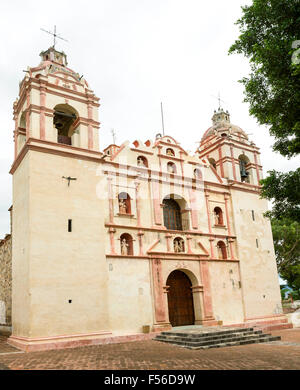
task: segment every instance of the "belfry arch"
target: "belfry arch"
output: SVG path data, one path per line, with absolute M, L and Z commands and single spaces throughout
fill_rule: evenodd
M 72 145 L 72 136 L 74 132 L 75 127 L 74 125 L 77 120 L 79 116 L 76 110 L 71 106 L 67 104 L 57 104 L 54 109 L 53 124 L 57 131 L 57 142 L 63 144 Z

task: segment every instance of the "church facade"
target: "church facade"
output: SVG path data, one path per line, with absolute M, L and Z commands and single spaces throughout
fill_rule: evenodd
M 53 48 L 41 53 L 42 60 L 39 66 L 29 68 L 20 86 L 19 96 L 14 104 L 14 161 L 10 172 L 13 177 L 12 239 L 12 334 L 8 342 L 25 350 L 54 348 L 71 343 L 81 345 L 159 331 L 185 325 L 230 325 L 250 323 L 254 321 L 274 321 L 283 318 L 279 285 L 270 222 L 263 215 L 267 209 L 267 201 L 260 198 L 259 180 L 263 177 L 259 149 L 241 128 L 231 123 L 229 113 L 220 108 L 212 116 L 212 126 L 205 132 L 194 156 L 187 153 L 173 137 L 157 135 L 156 139 L 108 146 L 100 153 L 98 132 L 100 127 L 98 117 L 99 101 L 85 79 L 67 67 L 67 56 Z

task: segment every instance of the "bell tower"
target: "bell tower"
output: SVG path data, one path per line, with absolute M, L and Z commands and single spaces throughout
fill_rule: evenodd
M 15 148 L 14 159 L 10 172 L 13 176 L 13 225 L 12 252 L 12 335 L 9 342 L 25 350 L 41 342 L 41 336 L 46 337 L 49 343 L 68 339 L 67 334 L 73 340 L 99 338 L 108 333 L 109 325 L 107 305 L 107 266 L 105 262 L 105 243 L 99 238 L 105 236 L 104 225 L 105 198 L 97 195 L 96 190 L 100 180 L 99 173 L 103 154 L 99 152 L 98 132 L 99 128 L 98 115 L 99 101 L 83 76 L 67 67 L 67 55 L 52 47 L 41 53 L 41 62 L 37 67 L 28 67 L 19 89 L 19 95 L 14 104 L 14 115 L 15 125 L 14 134 Z
M 206 157 L 219 176 L 239 185 L 241 184 L 259 186 L 259 182 L 262 177 L 262 167 L 260 163 L 260 154 L 259 149 L 253 142 L 249 140 L 248 135 L 238 126 L 231 123 L 229 112 L 219 107 L 219 109 L 214 111 L 212 118 L 212 125 L 204 134 L 197 152 L 200 158 Z
M 90 88 L 86 80 L 67 66 L 67 57 L 65 53 L 57 51 L 53 46 L 40 53 L 41 61 L 37 67 L 28 67 L 26 74 L 19 87 L 19 95 L 14 104 L 14 111 L 15 129 L 14 133 L 15 147 L 15 159 L 19 155 L 25 144 L 36 142 L 56 146 L 66 145 L 90 151 L 99 151 L 98 132 L 99 128 L 98 115 L 99 99 Z

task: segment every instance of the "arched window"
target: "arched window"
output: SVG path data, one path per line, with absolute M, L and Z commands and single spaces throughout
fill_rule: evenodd
M 221 208 L 219 207 L 215 207 L 214 209 L 214 213 L 215 225 L 224 225 L 223 217 L 223 213 Z
M 143 167 L 148 167 L 148 163 L 147 159 L 143 156 L 138 156 L 137 161 L 137 165 Z
M 172 162 L 168 162 L 167 165 L 167 169 L 169 173 L 173 174 L 177 173 L 176 165 Z
M 185 247 L 184 240 L 180 237 L 176 237 L 173 241 L 174 252 L 176 253 L 185 252 Z
M 216 162 L 213 158 L 209 158 L 208 160 L 211 165 L 216 169 L 217 168 L 216 163 Z
M 240 155 L 239 158 L 240 175 L 242 183 L 243 182 L 250 183 L 250 172 L 247 166 L 248 166 L 249 162 L 250 162 L 248 158 L 244 155 Z
M 169 148 L 167 148 L 166 151 L 166 155 L 171 156 L 175 156 L 175 153 L 173 149 Z
M 131 214 L 131 199 L 128 193 L 123 192 L 118 195 L 119 213 L 122 214 Z
M 57 142 L 63 144 L 71 145 L 72 143 L 71 138 L 73 134 L 74 130 L 74 122 L 78 119 L 78 115 L 74 108 L 66 104 L 58 104 L 54 109 L 54 113 L 53 122 L 54 126 L 57 130 Z
M 180 207 L 177 202 L 173 199 L 165 199 L 164 198 L 163 203 L 163 204 L 164 226 L 168 229 L 173 230 L 182 230 L 182 224 L 181 211 Z
M 26 114 L 24 111 L 21 116 L 20 121 L 19 127 L 23 129 L 26 129 Z
M 133 240 L 131 235 L 127 233 L 125 233 L 120 236 L 120 241 L 121 255 L 133 255 Z
M 198 179 L 202 179 L 202 173 L 200 169 L 196 168 L 195 170 L 194 168 L 193 175 L 194 173 L 194 178 L 200 180 Z
M 218 254 L 218 258 L 221 259 L 227 259 L 227 251 L 226 246 L 223 241 L 219 241 L 217 244 Z

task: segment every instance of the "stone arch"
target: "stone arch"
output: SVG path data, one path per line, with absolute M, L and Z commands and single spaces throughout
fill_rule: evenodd
M 171 156 L 175 156 L 175 153 L 173 149 L 171 148 L 167 148 L 166 151 L 166 155 Z
M 142 156 L 138 156 L 137 159 L 137 165 L 143 167 L 148 167 L 148 161 L 146 157 Z
M 193 172 L 194 179 L 196 179 L 201 180 L 202 178 L 202 173 L 200 169 L 199 168 L 195 168 Z
M 176 174 L 177 173 L 177 169 L 176 164 L 172 162 L 168 162 L 167 165 L 167 171 L 172 174 Z
M 173 241 L 173 246 L 175 254 L 176 253 L 184 253 L 185 251 L 185 242 L 183 238 L 181 237 L 175 237 Z
M 163 209 L 164 225 L 167 229 L 172 230 L 189 230 L 189 213 L 187 209 L 187 203 L 184 198 L 175 194 L 170 194 L 164 197 L 162 204 L 163 204 Z
M 227 258 L 227 249 L 225 243 L 223 241 L 219 241 L 217 244 L 218 254 L 218 258 L 221 259 L 226 260 Z
M 186 270 L 176 269 L 170 273 L 167 279 L 166 283 L 168 290 L 168 302 L 169 320 L 172 326 L 194 325 L 195 321 L 194 303 L 192 287 L 192 282 Z
M 119 213 L 122 214 L 131 214 L 131 199 L 129 194 L 125 192 L 122 192 L 118 194 Z
M 220 207 L 215 207 L 214 210 L 215 225 L 224 225 L 223 211 L 222 210 Z
M 243 182 L 250 183 L 250 171 L 249 167 L 250 161 L 248 157 L 245 155 L 243 154 L 238 157 L 239 162 L 240 172 L 241 181 Z
M 121 251 L 121 255 L 132 255 L 132 257 L 134 253 L 133 250 L 133 239 L 131 235 L 127 233 L 123 233 L 120 237 L 120 243 Z
M 53 122 L 54 126 L 57 130 L 57 142 L 63 144 L 72 145 L 72 140 L 71 138 L 74 132 L 75 128 L 74 124 L 78 121 L 79 116 L 78 112 L 71 106 L 67 104 L 59 104 L 54 107 Z

